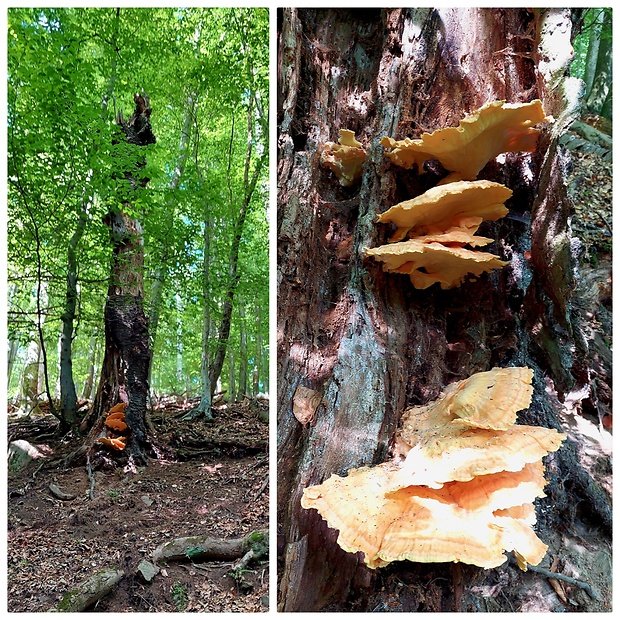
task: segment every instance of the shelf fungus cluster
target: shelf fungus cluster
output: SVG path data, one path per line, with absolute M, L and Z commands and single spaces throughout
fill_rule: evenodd
M 459 181 L 432 188 L 420 196 L 393 206 L 378 218 L 378 222 L 393 222 L 398 228 L 387 245 L 367 250 L 367 254 L 382 262 L 386 271 L 408 274 L 414 286 L 419 289 L 425 289 L 438 282 L 444 290 L 460 285 L 468 274 L 478 276 L 482 273 L 503 267 L 508 263 L 493 254 L 472 249 L 492 243 L 492 239 L 474 235 L 480 225 L 485 220 L 494 221 L 505 216 L 508 210 L 503 203 L 512 195 L 512 191 L 500 184 L 483 180 L 474 182 Z
M 327 142 L 322 151 L 320 160 L 322 165 L 330 169 L 336 176 L 342 186 L 351 186 L 361 178 L 362 174 L 362 167 L 366 158 L 366 153 L 361 143 L 356 140 L 354 131 L 345 129 L 339 130 L 340 137 L 338 143 L 331 142 Z
M 113 450 L 121 451 L 125 449 L 126 445 L 126 432 L 128 428 L 125 419 L 125 415 L 126 403 L 119 403 L 113 407 L 105 414 L 104 429 L 105 435 L 98 438 L 98 442 Z
M 393 150 L 385 153 L 396 164 L 409 169 L 417 164 L 419 172 L 427 159 L 438 159 L 450 173 L 440 184 L 417 197 L 397 204 L 378 217 L 378 223 L 393 223 L 397 230 L 386 245 L 368 250 L 367 254 L 382 262 L 386 271 L 408 274 L 415 288 L 425 289 L 438 282 L 444 290 L 461 285 L 468 275 L 478 276 L 509 264 L 497 256 L 474 249 L 491 243 L 492 239 L 474 236 L 482 221 L 496 221 L 509 213 L 504 203 L 512 196 L 512 191 L 499 183 L 474 179 L 489 160 L 506 151 L 531 151 L 535 149 L 539 131 L 531 126 L 546 120 L 541 102 L 537 100 L 527 104 L 507 104 L 502 101 L 490 103 L 461 121 L 459 127 L 442 129 L 431 134 L 425 133 L 421 139 L 397 141 L 387 137 L 380 142 Z
M 398 560 L 421 562 L 463 562 L 486 568 L 497 567 L 506 561 L 505 552 L 512 551 L 522 569 L 539 564 L 548 549 L 532 530 L 536 518 L 533 501 L 544 496 L 545 479 L 542 458 L 559 448 L 565 436 L 555 430 L 515 424 L 516 412 L 529 406 L 532 394 L 530 368 L 516 367 L 483 372 L 449 386 L 438 400 L 425 406 L 412 408 L 405 412 L 397 438 L 394 459 L 381 465 L 350 470 L 345 478 L 333 475 L 321 485 L 305 488 L 301 502 L 303 507 L 316 509 L 331 527 L 339 530 L 338 544 L 348 552 L 363 552 L 366 565 L 376 569 Z
M 424 133 L 420 139 L 413 140 L 408 138 L 398 141 L 386 136 L 380 141 L 383 146 L 392 149 L 387 155 L 395 164 L 408 169 L 416 165 L 421 173 L 423 164 L 429 159 L 437 159 L 451 174 L 450 180 L 463 179 L 473 180 L 490 160 L 505 152 L 533 152 L 536 147 L 539 131 L 534 125 L 553 119 L 545 115 L 541 100 L 535 100 L 529 103 L 511 104 L 501 101 L 493 101 L 461 120 L 458 127 L 449 127 L 430 133 Z

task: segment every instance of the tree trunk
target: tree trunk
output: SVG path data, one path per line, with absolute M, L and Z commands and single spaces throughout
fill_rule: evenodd
M 149 322 L 150 328 L 151 348 L 154 349 L 164 288 L 167 272 L 167 264 L 169 249 L 166 236 L 159 263 L 153 275 L 153 280 L 151 288 L 151 296 Z M 196 97 L 191 93 L 187 96 L 181 133 L 177 163 L 168 186 L 171 193 L 177 190 L 184 172 L 189 152 L 190 133 L 192 121 L 195 113 Z M 175 204 L 173 194 L 168 203 L 170 211 L 174 212 Z M 151 381 L 152 363 L 152 358 L 149 367 L 149 382 Z
M 585 86 L 586 97 L 590 95 L 596 74 L 596 68 L 601 37 L 602 26 L 604 18 L 604 10 L 593 9 L 598 12 L 596 17 L 590 27 L 590 31 L 588 41 L 588 45 L 585 62 L 583 79 Z
M 239 385 L 237 395 L 237 400 L 242 401 L 244 396 L 246 396 L 248 392 L 248 387 L 247 334 L 247 330 L 244 301 L 241 297 L 238 299 L 239 321 L 240 319 L 239 328 L 240 337 L 239 352 Z
M 10 390 L 10 387 L 13 369 L 19 348 L 19 342 L 16 340 L 9 340 L 8 344 L 7 357 L 7 390 Z
M 67 249 L 67 273 L 64 311 L 61 317 L 62 328 L 60 340 L 59 355 L 60 411 L 64 426 L 73 427 L 77 424 L 77 395 L 73 378 L 72 349 L 77 302 L 77 283 L 78 279 L 77 268 L 77 250 L 87 224 L 87 202 L 84 198 L 79 214 L 77 226 L 69 242 Z
M 29 415 L 38 408 L 40 393 L 39 389 L 40 355 L 40 344 L 36 341 L 31 341 L 27 348 L 24 363 L 21 374 L 15 402 L 18 406 L 22 415 Z
M 95 367 L 97 356 L 98 347 L 97 336 L 97 329 L 95 328 L 91 336 L 89 344 L 89 363 L 87 375 L 84 384 L 82 392 L 82 399 L 88 400 L 91 398 L 93 389 L 95 373 Z
M 563 182 L 564 156 L 557 150 L 557 137 L 575 117 L 564 76 L 570 57 L 570 15 L 567 10 L 467 9 L 287 9 L 282 12 L 278 57 L 278 387 L 278 507 L 281 611 L 373 611 L 399 583 L 410 584 L 418 594 L 403 611 L 462 611 L 458 588 L 425 585 L 457 582 L 457 570 L 469 576 L 480 574 L 465 565 L 399 563 L 377 571 L 370 571 L 355 554 L 345 553 L 336 543 L 338 532 L 329 528 L 315 510 L 303 510 L 299 502 L 304 488 L 355 467 L 384 462 L 404 408 L 433 400 L 449 383 L 495 366 L 528 365 L 536 371 L 534 404 L 520 422 L 558 427 L 557 417 L 544 392 L 548 382 L 563 396 L 577 386 L 587 386 L 587 345 L 581 337 L 572 295 L 574 262 L 568 218 L 570 209 Z M 493 100 L 525 102 L 539 97 L 556 122 L 544 132 L 534 155 L 508 154 L 489 164 L 478 177 L 503 183 L 513 190 L 509 216 L 482 232 L 496 240 L 496 251 L 512 265 L 451 290 L 415 290 L 407 280 L 382 272 L 380 266 L 365 259 L 365 249 L 386 242 L 386 231 L 375 223 L 378 213 L 437 184 L 445 173 L 431 165 L 424 176 L 391 165 L 378 141 L 386 135 L 401 139 L 457 124 L 465 115 Z M 368 153 L 359 185 L 342 187 L 331 172 L 319 166 L 321 145 L 338 139 L 338 129 L 352 129 Z M 539 519 L 541 538 L 554 528 L 573 502 L 556 478 L 547 490 L 545 517 Z M 292 413 L 294 395 L 300 385 L 322 394 L 314 425 L 303 426 Z M 566 453 L 556 464 L 568 478 L 576 464 Z
M 603 109 L 612 85 L 612 69 L 613 53 L 612 38 L 601 37 L 598 49 L 595 73 L 591 88 L 587 93 L 586 105 L 589 112 L 603 115 Z M 601 31 L 607 31 L 611 32 L 611 14 L 605 11 Z
M 229 403 L 235 403 L 236 387 L 236 382 L 235 355 L 233 347 L 231 342 L 229 340 L 228 347 L 227 359 L 228 367 L 228 383 Z
M 145 462 L 144 448 L 148 446 L 145 417 L 148 392 L 148 373 L 151 356 L 148 328 L 148 319 L 145 315 L 143 277 L 144 254 L 142 243 L 142 230 L 139 222 L 120 210 L 113 210 L 106 217 L 106 223 L 109 227 L 113 249 L 113 256 L 110 281 L 104 313 L 105 335 L 105 350 L 100 381 L 93 408 L 94 416 L 98 417 L 117 403 L 124 402 L 128 404 L 125 414 L 126 423 L 132 433 L 128 442 L 129 452 L 135 462 Z M 136 108 L 129 121 L 119 120 L 128 142 L 140 146 L 155 143 L 155 138 L 151 130 L 149 101 L 146 95 L 135 95 Z M 145 184 L 145 180 L 137 181 L 132 175 L 127 180 L 133 189 Z M 145 162 L 138 162 L 137 166 L 142 167 Z
M 229 266 L 228 281 L 224 296 L 222 307 L 222 316 L 218 331 L 217 344 L 210 371 L 212 391 L 221 373 L 230 332 L 234 299 L 239 281 L 238 266 L 240 244 L 248 211 L 257 183 L 266 160 L 267 150 L 263 152 L 256 163 L 255 168 L 251 172 L 252 154 L 256 137 L 254 128 L 255 114 L 253 105 L 254 99 L 250 98 L 247 115 L 247 147 L 244 167 L 243 194 L 239 206 L 239 210 L 233 232 L 232 241 L 229 254 Z M 231 205 L 233 200 L 232 187 L 230 193 Z M 233 159 L 229 153 L 229 162 Z M 232 147 L 232 134 L 231 136 L 231 149 Z
M 76 228 L 69 241 L 67 249 L 67 271 L 64 312 L 61 316 L 62 327 L 59 346 L 59 363 L 60 413 L 64 427 L 74 427 L 77 423 L 77 394 L 73 374 L 73 355 L 72 351 L 78 292 L 78 248 L 87 226 L 89 205 L 92 197 L 88 192 L 88 186 L 92 177 L 92 169 L 86 177 Z M 112 66 L 112 71 L 109 82 L 101 103 L 101 117 L 104 121 L 107 110 L 107 103 L 114 90 L 117 74 L 117 61 L 115 57 Z M 116 44 L 120 17 L 120 8 L 117 8 L 115 18 L 114 48 Z M 91 155 L 98 150 L 96 144 Z
M 252 379 L 252 393 L 255 398 L 260 391 L 260 384 L 262 368 L 262 361 L 263 349 L 261 333 L 261 309 L 258 303 L 255 306 L 255 351 L 253 372 Z

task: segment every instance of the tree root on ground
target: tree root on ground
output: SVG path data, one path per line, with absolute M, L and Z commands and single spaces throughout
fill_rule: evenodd
M 578 580 L 572 577 L 556 572 L 551 571 L 541 567 L 527 564 L 527 569 L 540 574 L 550 579 L 554 579 L 564 581 L 572 585 L 575 585 L 584 590 L 593 600 L 600 601 L 603 599 L 595 588 L 586 582 Z M 512 562 L 517 565 L 516 561 L 512 558 Z
M 198 561 L 221 560 L 233 560 L 244 556 L 250 549 L 260 546 L 266 546 L 268 542 L 268 530 L 259 530 L 239 539 L 230 539 L 214 538 L 206 536 L 198 536 L 179 538 L 159 546 L 153 553 L 152 557 L 154 562 L 168 561 Z
M 124 575 L 123 571 L 115 569 L 104 569 L 79 584 L 73 589 L 68 591 L 57 605 L 48 611 L 51 612 L 81 612 L 90 607 L 111 592 Z
M 244 537 L 236 539 L 227 539 L 199 536 L 179 538 L 159 546 L 152 554 L 153 562 L 234 560 L 241 558 L 233 567 L 234 575 L 239 574 L 253 560 L 259 560 L 268 554 L 268 529 L 252 532 Z M 48 612 L 80 612 L 86 610 L 111 592 L 126 574 L 112 567 L 100 571 L 79 584 L 65 594 L 60 602 Z M 138 566 L 133 573 L 138 573 Z

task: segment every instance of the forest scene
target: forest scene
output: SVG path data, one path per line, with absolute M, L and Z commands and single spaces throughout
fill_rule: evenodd
M 442 8 L 285 8 L 278 12 L 277 429 L 278 611 L 289 612 L 612 612 L 612 9 Z
M 269 228 L 269 10 L 248 8 L 10 8 L 7 13 L 7 200 L 8 612 L 82 611 L 119 612 L 265 612 L 268 608 Z

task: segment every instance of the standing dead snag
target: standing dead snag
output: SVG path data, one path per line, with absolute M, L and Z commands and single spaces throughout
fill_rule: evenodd
M 125 420 L 130 432 L 128 443 L 130 460 L 144 462 L 144 448 L 148 443 L 145 423 L 146 405 L 148 393 L 148 371 L 151 355 L 148 333 L 148 320 L 144 311 L 143 265 L 144 261 L 142 230 L 138 220 L 131 217 L 120 208 L 115 207 L 110 210 L 105 220 L 110 229 L 110 235 L 113 247 L 111 274 L 105 310 L 105 353 L 100 381 L 93 409 L 94 420 L 120 402 L 126 402 Z M 156 142 L 150 123 L 151 110 L 148 96 L 144 93 L 134 95 L 135 109 L 130 119 L 125 121 L 121 112 L 116 119 L 125 135 L 126 142 L 141 147 Z M 124 171 L 124 177 L 129 186 L 122 202 L 128 207 L 131 196 L 140 186 L 144 187 L 150 179 L 138 177 L 137 171 Z M 146 163 L 143 155 L 134 165 L 139 171 Z

